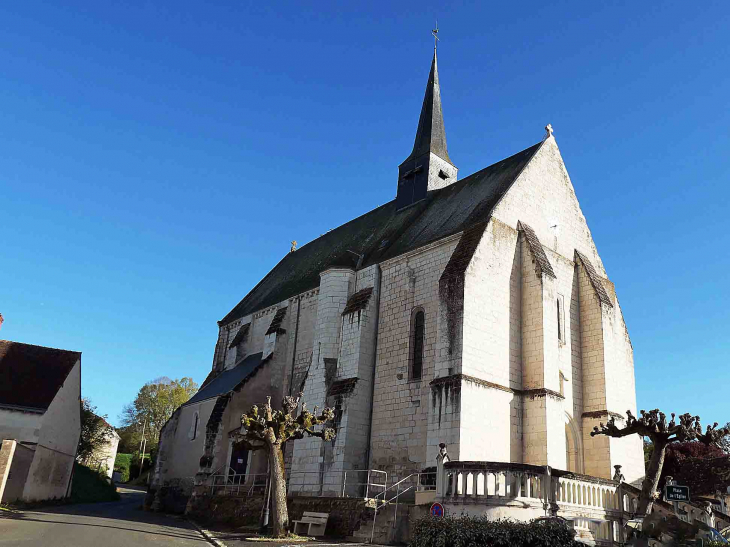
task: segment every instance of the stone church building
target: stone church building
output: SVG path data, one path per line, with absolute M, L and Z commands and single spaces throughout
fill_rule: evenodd
M 588 435 L 594 426 L 612 416 L 623 420 L 627 409 L 636 413 L 633 350 L 616 293 L 597 250 L 550 126 L 543 140 L 462 179 L 447 149 L 435 51 L 412 150 L 398 168 L 394 199 L 298 248 L 291 250 L 220 322 L 212 370 L 197 395 L 177 411 L 164 429 L 153 483 L 161 486 L 204 474 L 265 473 L 266 457 L 236 447 L 232 434 L 240 428 L 240 417 L 252 404 L 302 392 L 309 408 L 327 406 L 335 408 L 337 437 L 332 442 L 313 437 L 289 443 L 286 457 L 291 495 L 341 495 L 344 475 L 370 469 L 389 473 L 388 482 L 435 466 L 440 443 L 446 443 L 451 460 L 532 464 L 610 480 L 618 464 L 629 483 L 644 476 L 642 441 L 637 435 L 621 439 Z

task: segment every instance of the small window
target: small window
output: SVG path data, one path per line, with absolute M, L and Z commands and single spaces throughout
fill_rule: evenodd
M 562 295 L 558 295 L 556 308 L 557 310 L 557 331 L 558 339 L 561 344 L 565 344 L 565 322 L 564 303 L 564 299 Z
M 193 418 L 189 435 L 190 440 L 194 440 L 197 438 L 199 419 L 199 413 L 196 411 L 193 416 Z
M 424 311 L 417 311 L 413 319 L 412 357 L 411 360 L 411 379 L 416 380 L 422 378 L 423 360 L 423 355 L 425 323 Z

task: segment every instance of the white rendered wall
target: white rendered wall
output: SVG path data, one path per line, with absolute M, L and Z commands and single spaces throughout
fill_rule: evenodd
M 44 415 L 40 431 L 35 455 L 28 476 L 23 495 L 25 501 L 41 500 L 66 497 L 80 434 L 81 363 L 80 359 L 73 367 Z
M 13 439 L 19 442 L 30 442 L 34 443 L 38 442 L 43 415 L 43 413 L 5 409 L 0 409 L 0 440 L 8 439 L 9 440 Z

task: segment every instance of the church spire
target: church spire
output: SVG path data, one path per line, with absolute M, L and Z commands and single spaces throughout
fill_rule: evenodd
M 434 52 L 413 148 L 412 152 L 399 167 L 399 176 L 396 206 L 400 209 L 425 198 L 428 191 L 439 189 L 456 181 L 457 171 L 448 154 L 442 111 L 437 61 L 436 46 Z M 437 29 L 433 35 L 438 41 Z
M 429 151 L 450 163 L 447 147 L 442 111 L 440 90 L 438 74 L 436 46 L 434 48 L 434 53 L 421 111 L 413 149 L 411 157 L 421 156 Z

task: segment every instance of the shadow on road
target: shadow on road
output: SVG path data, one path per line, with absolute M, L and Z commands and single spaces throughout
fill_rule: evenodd
M 186 521 L 181 517 L 148 512 L 141 509 L 146 491 L 120 488 L 121 501 L 51 506 L 15 511 L 0 511 L 0 518 L 20 521 L 110 529 L 199 541 L 206 543 L 205 539 Z M 107 524 L 94 522 L 98 519 L 114 521 Z M 164 530 L 151 528 L 150 527 L 164 527 Z M 71 520 L 66 517 L 82 517 Z M 123 523 L 128 521 L 129 527 Z
M 188 528 L 184 528 L 184 532 L 189 532 L 185 534 L 182 533 L 178 534 L 166 532 L 162 532 L 158 530 L 153 531 L 135 528 L 130 526 L 126 527 L 113 526 L 78 522 L 68 522 L 55 520 L 36 518 L 30 518 L 22 516 L 17 518 L 18 520 L 51 524 L 57 524 L 73 526 L 82 526 L 100 528 L 105 528 L 138 533 L 150 534 L 156 536 L 165 536 L 180 539 L 196 540 L 206 543 L 208 542 L 194 529 Z

